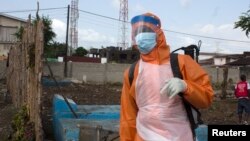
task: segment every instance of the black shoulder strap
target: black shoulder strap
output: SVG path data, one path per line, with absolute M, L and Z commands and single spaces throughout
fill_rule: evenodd
M 134 73 L 135 67 L 138 61 L 136 61 L 130 66 L 129 71 L 129 81 L 131 87 L 134 77 Z
M 182 75 L 180 71 L 178 59 L 178 54 L 174 53 L 171 53 L 170 56 L 170 62 L 174 77 L 177 77 L 183 79 Z
M 182 97 L 183 103 L 187 113 L 187 115 L 189 119 L 191 127 L 192 133 L 195 141 L 196 134 L 195 133 L 195 128 L 197 128 L 197 126 L 194 119 L 192 111 L 192 107 L 191 107 L 192 105 L 184 98 L 182 93 L 178 94 Z M 183 79 L 183 77 L 180 71 L 178 58 L 178 54 L 174 53 L 171 53 L 170 56 L 170 62 L 174 77 L 177 77 Z M 194 110 L 197 110 L 198 114 L 200 114 L 200 112 L 196 109 Z

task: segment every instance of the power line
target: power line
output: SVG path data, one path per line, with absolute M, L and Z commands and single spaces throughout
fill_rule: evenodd
M 0 14 L 15 13 L 17 13 L 26 12 L 37 11 L 37 9 L 26 9 L 28 10 L 24 10 L 12 11 L 0 12 Z M 60 7 L 56 8 L 51 8 L 39 9 L 39 11 L 53 10 L 61 9 L 65 9 L 68 7 Z
M 114 18 L 102 15 L 90 12 L 82 10 L 79 9 L 80 12 L 88 13 L 89 14 L 101 17 L 113 20 L 117 21 L 121 21 L 121 20 Z M 129 23 L 131 22 L 126 22 Z
M 220 40 L 234 42 L 249 43 L 250 43 L 249 41 L 236 40 L 230 39 L 221 38 L 215 37 L 205 36 L 194 34 L 187 33 L 176 31 L 171 30 L 163 29 L 163 31 L 174 33 L 185 35 L 193 36 L 195 37 L 199 37 L 211 39 Z M 79 10 L 79 11 L 93 15 L 109 19 L 117 21 L 121 21 L 121 20 L 114 18 L 98 14 L 97 14 L 90 12 L 82 10 Z M 125 20 L 125 22 L 130 24 L 130 22 L 126 22 Z M 123 20 L 122 22 L 124 22 Z
M 163 29 L 163 31 L 179 34 L 191 36 L 204 38 L 217 40 L 228 41 L 233 42 L 250 43 L 249 41 L 236 40 L 230 39 L 220 38 L 216 37 L 204 36 L 196 34 L 185 33 L 183 32 L 175 31 L 171 30 Z M 103 15 L 90 12 L 79 9 L 79 11 L 85 13 L 96 16 L 108 19 L 117 21 L 122 22 L 124 22 L 116 18 L 105 16 Z M 24 12 L 37 11 L 37 9 L 32 9 L 28 10 L 24 10 L 14 11 L 0 12 L 0 14 L 3 13 L 3 14 L 6 13 L 15 13 Z M 40 9 L 41 11 L 50 10 L 62 9 L 66 9 L 68 7 L 60 7 L 56 8 L 52 8 Z M 125 23 L 131 24 L 129 23 L 131 22 L 126 22 L 126 20 Z
M 89 22 L 91 21 L 100 24 L 98 25 L 104 24 L 109 25 L 113 27 L 118 24 L 116 20 L 115 22 L 113 21 L 107 21 L 107 22 L 101 19 L 100 19 L 93 17 L 91 17 L 83 14 L 79 16 L 81 17 L 79 19 L 80 21 Z
M 215 37 L 205 36 L 200 35 L 192 34 L 181 32 L 169 30 L 163 29 L 164 31 L 169 32 L 180 34 L 192 36 L 197 37 L 207 38 L 210 39 L 221 40 L 226 41 L 237 42 L 246 43 L 250 43 L 249 41 L 234 40 L 232 39 L 219 38 Z

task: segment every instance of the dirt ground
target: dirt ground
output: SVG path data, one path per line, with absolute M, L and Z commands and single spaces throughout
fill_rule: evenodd
M 104 85 L 98 84 L 77 84 L 71 83 L 70 85 L 61 87 L 60 89 L 57 87 L 43 87 L 42 110 L 42 116 L 43 126 L 45 133 L 45 138 L 49 140 L 53 140 L 52 113 L 52 103 L 54 94 L 62 94 L 67 97 L 72 99 L 78 104 L 95 104 L 100 105 L 102 104 L 107 105 L 111 105 L 120 104 L 121 84 L 108 84 Z M 216 98 L 210 108 L 201 110 L 202 116 L 202 120 L 203 118 L 205 124 L 237 124 L 237 118 L 236 111 L 237 103 L 235 99 L 220 100 Z M 7 140 L 8 135 L 11 131 L 10 123 L 16 110 L 11 103 L 5 103 L 0 101 L 0 136 Z

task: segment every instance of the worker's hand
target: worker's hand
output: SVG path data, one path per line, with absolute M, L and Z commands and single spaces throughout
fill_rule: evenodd
M 183 92 L 186 90 L 187 86 L 186 82 L 181 79 L 177 78 L 172 78 L 168 80 L 164 83 L 164 84 L 160 91 L 161 96 L 162 95 L 166 95 L 170 97 L 168 98 L 171 98 L 177 95 L 178 93 Z

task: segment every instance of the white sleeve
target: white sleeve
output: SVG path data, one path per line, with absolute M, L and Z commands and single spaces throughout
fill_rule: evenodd
M 247 81 L 247 89 L 250 90 L 250 85 Z

